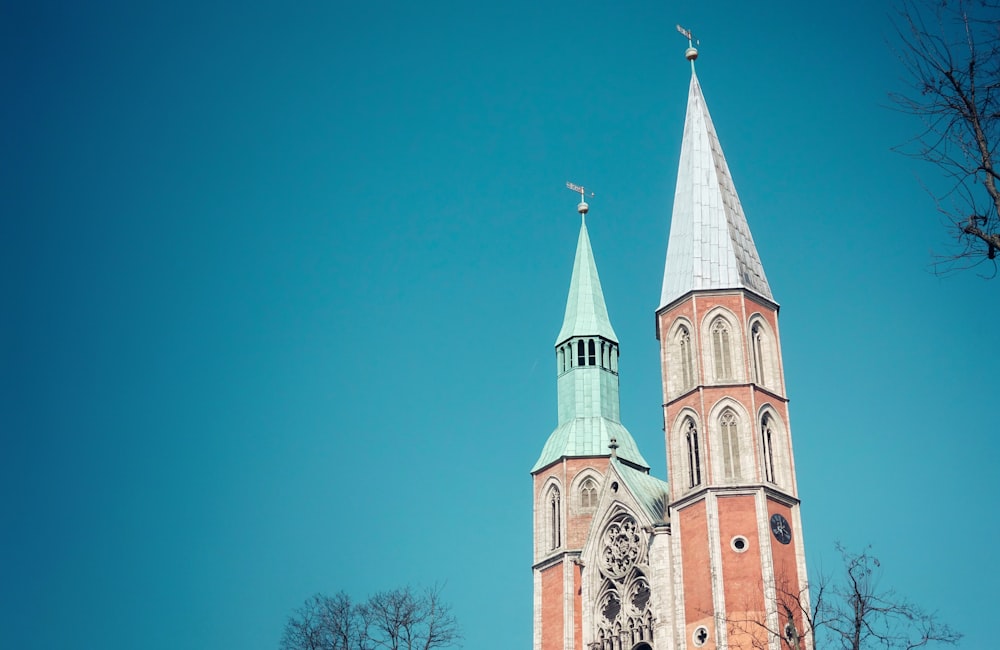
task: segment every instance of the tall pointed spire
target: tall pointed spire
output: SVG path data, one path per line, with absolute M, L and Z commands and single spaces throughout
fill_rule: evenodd
M 773 302 L 773 297 L 769 286 L 696 74 L 693 69 L 691 78 L 660 304 L 661 309 L 692 290 L 745 288 Z M 688 60 L 697 56 L 696 49 L 693 57 L 689 48 Z
M 556 341 L 557 345 L 572 337 L 581 336 L 598 336 L 617 343 L 617 339 L 609 318 L 584 216 L 581 225 L 563 324 Z
M 610 456 L 608 445 L 616 438 L 618 444 L 617 457 L 644 471 L 649 467 L 628 430 L 621 424 L 618 373 L 619 344 L 609 318 L 585 220 L 589 207 L 583 199 L 583 188 L 568 184 L 569 188 L 581 192 L 581 201 L 577 209 L 583 218 L 581 224 L 564 321 L 556 342 L 558 409 L 558 425 L 549 438 L 532 471 L 537 471 L 562 458 Z

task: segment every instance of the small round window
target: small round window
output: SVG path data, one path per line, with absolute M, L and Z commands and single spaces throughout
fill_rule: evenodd
M 749 547 L 749 543 L 747 539 L 743 536 L 734 536 L 731 541 L 731 548 L 738 553 L 742 553 L 746 551 Z
M 694 631 L 692 636 L 693 642 L 696 647 L 702 647 L 707 641 L 709 636 L 708 629 L 704 626 L 698 626 Z

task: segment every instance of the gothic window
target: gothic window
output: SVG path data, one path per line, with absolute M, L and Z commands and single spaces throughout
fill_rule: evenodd
M 761 424 L 761 437 L 763 456 L 763 461 L 765 480 L 774 483 L 776 482 L 774 468 L 773 437 L 772 420 L 770 415 L 765 414 L 762 419 Z
M 736 413 L 731 409 L 726 409 L 720 417 L 721 438 L 723 457 L 723 471 L 725 478 L 730 479 L 741 477 L 738 419 Z
M 595 482 L 592 478 L 586 478 L 581 484 L 579 496 L 580 496 L 580 508 L 591 509 L 597 506 L 597 486 Z
M 766 372 L 764 360 L 764 355 L 765 337 L 763 328 L 759 322 L 755 322 L 751 329 L 751 360 L 753 371 L 754 379 L 760 386 L 766 386 Z
M 588 345 L 588 365 L 592 366 L 596 365 L 596 353 L 595 340 L 591 339 Z
M 650 650 L 653 639 L 653 619 L 651 607 L 651 589 L 645 575 L 637 569 L 632 569 L 627 575 L 623 575 L 620 579 L 608 579 L 606 575 L 604 585 L 595 603 L 595 611 L 594 622 L 596 626 L 595 643 L 592 647 L 601 650 Z
M 577 345 L 577 366 L 585 366 L 585 346 L 584 341 L 580 340 Z
M 559 368 L 560 372 L 565 372 L 566 368 L 566 357 L 564 348 L 560 347 L 559 349 L 558 360 Z
M 553 550 L 561 547 L 561 501 L 559 489 L 554 486 L 549 490 L 547 498 L 549 531 L 549 549 Z
M 700 453 L 698 437 L 698 433 L 693 419 L 688 418 L 684 424 L 687 452 L 689 482 L 689 487 L 693 487 L 701 484 L 700 457 Z
M 681 370 L 681 389 L 685 390 L 694 385 L 694 372 L 690 333 L 688 329 L 682 326 L 678 329 L 677 340 Z
M 733 379 L 731 340 L 731 333 L 727 321 L 720 316 L 713 323 L 711 328 L 712 348 L 716 380 L 728 380 Z

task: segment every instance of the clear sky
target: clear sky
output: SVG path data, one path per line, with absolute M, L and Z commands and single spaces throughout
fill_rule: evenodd
M 654 328 L 690 71 L 675 22 L 701 38 L 699 76 L 781 314 L 781 334 L 810 570 L 836 568 L 835 540 L 857 549 L 871 543 L 885 570 L 883 580 L 966 633 L 965 648 L 995 646 L 996 517 L 998 280 L 931 274 L 928 264 L 950 241 L 922 185 L 938 186 L 936 171 L 890 151 L 916 132 L 916 122 L 886 107 L 902 72 L 887 46 L 889 6 L 876 2 L 322 2 L 42 2 L 0 2 L 0 647 L 15 649 L 274 649 L 288 614 L 314 592 L 364 594 L 397 586 L 443 584 L 473 650 L 531 647 L 531 468 L 557 418 L 553 342 L 561 324 L 579 224 L 568 180 L 594 188 L 589 227 L 612 321 L 620 339 L 622 416 L 658 476 L 664 475 L 661 393 Z

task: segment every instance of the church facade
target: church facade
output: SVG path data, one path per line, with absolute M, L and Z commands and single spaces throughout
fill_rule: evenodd
M 656 331 L 660 346 L 667 481 L 651 476 L 649 466 L 619 415 L 618 341 L 607 310 L 585 219 L 588 206 L 580 202 L 581 225 L 563 325 L 555 343 L 559 419 L 531 472 L 534 492 L 534 650 L 658 650 L 810 647 L 801 611 L 808 611 L 805 557 L 778 325 L 778 312 L 692 63 L 692 71 Z

